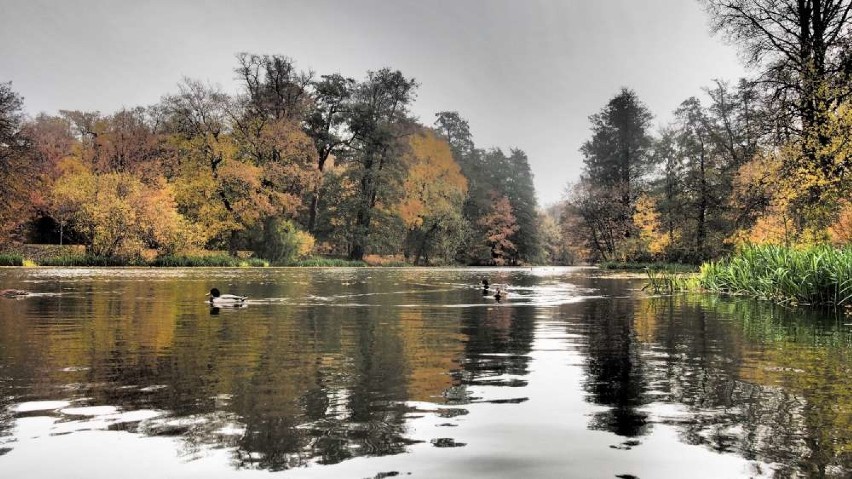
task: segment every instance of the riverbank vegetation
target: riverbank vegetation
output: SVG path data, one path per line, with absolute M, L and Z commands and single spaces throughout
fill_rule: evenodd
M 742 294 L 785 303 L 846 305 L 852 303 L 852 248 L 839 249 L 826 246 L 818 246 L 799 249 L 767 245 L 746 247 L 728 259 L 703 265 L 698 278 L 698 285 L 705 290 L 733 294 Z
M 709 291 L 762 298 L 788 304 L 846 305 L 852 301 L 852 162 L 852 80 L 849 69 L 852 1 L 836 0 L 802 3 L 795 9 L 792 2 L 704 0 L 715 29 L 743 50 L 757 75 L 733 84 L 716 80 L 699 95 L 684 100 L 673 113 L 672 122 L 652 132 L 653 115 L 633 90 L 624 88 L 591 118 L 592 136 L 580 149 L 585 161 L 582 179 L 570 186 L 562 214 L 562 232 L 574 255 L 593 261 L 628 265 L 658 262 L 704 264 L 696 275 L 649 267 L 647 290 L 660 294 L 681 291 Z
M 648 280 L 645 289 L 656 294 L 670 294 L 676 292 L 693 292 L 704 291 L 727 294 L 749 296 L 786 304 L 826 305 L 841 306 L 852 305 L 852 247 L 836 248 L 826 245 L 797 248 L 792 248 L 774 245 L 750 245 L 742 248 L 728 258 L 705 263 L 697 274 L 685 274 L 681 272 L 647 269 Z
M 538 232 L 540 221 L 528 158 L 522 150 L 476 147 L 467 122 L 455 111 L 438 112 L 432 125 L 419 123 L 410 113 L 419 83 L 390 67 L 368 72 L 360 81 L 337 74 L 319 75 L 298 69 L 294 60 L 280 55 L 238 54 L 235 70 L 241 89 L 233 94 L 189 78 L 155 105 L 126 108 L 110 114 L 70 110 L 28 117 L 23 112 L 23 100 L 8 83 L 0 83 L 0 252 L 17 243 L 80 244 L 86 254 L 72 258 L 54 257 L 52 263 L 190 264 L 235 263 L 236 259 L 189 258 L 195 250 L 250 251 L 272 264 L 285 265 L 300 261 L 335 262 L 341 257 L 357 264 L 367 256 L 400 257 L 400 264 L 524 264 L 542 262 L 545 254 Z M 157 261 L 142 258 L 146 250 L 156 250 Z

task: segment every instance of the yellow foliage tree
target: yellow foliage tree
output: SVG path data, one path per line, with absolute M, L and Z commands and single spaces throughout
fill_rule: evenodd
M 415 263 L 427 256 L 430 245 L 440 233 L 451 233 L 449 226 L 461 218 L 461 211 L 467 191 L 467 181 L 453 157 L 449 144 L 430 130 L 423 129 L 410 137 L 407 152 L 402 159 L 408 171 L 403 186 L 404 194 L 394 209 L 408 230 L 408 242 L 410 247 L 414 249 Z
M 633 218 L 633 222 L 639 231 L 639 238 L 642 246 L 649 253 L 654 256 L 659 256 L 667 249 L 670 244 L 671 239 L 662 228 L 660 221 L 660 216 L 656 209 L 656 203 L 654 199 L 646 194 L 641 194 L 636 202 Z
M 126 173 L 94 174 L 87 170 L 81 171 L 77 170 L 60 177 L 53 191 L 51 202 L 56 205 L 62 205 L 64 211 L 68 212 L 74 229 L 86 239 L 88 253 L 101 256 L 132 258 L 141 256 L 143 249 L 150 247 L 156 248 L 160 253 L 169 254 L 198 247 L 200 235 L 177 211 L 173 191 L 162 179 L 157 185 L 146 185 L 134 176 Z
M 828 233 L 831 240 L 832 244 L 839 246 L 852 244 L 852 201 L 848 200 L 842 200 L 837 221 L 828 228 Z

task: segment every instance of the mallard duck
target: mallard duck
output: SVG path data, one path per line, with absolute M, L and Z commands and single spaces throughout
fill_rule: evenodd
M 7 289 L 0 291 L 0 297 L 13 298 L 28 296 L 30 293 L 27 291 L 15 289 Z
M 508 291 L 505 291 L 502 287 L 498 287 L 495 294 L 494 295 L 495 300 L 500 301 L 507 298 L 508 296 Z
M 208 294 L 210 304 L 221 305 L 229 305 L 242 304 L 246 301 L 247 297 L 229 294 L 221 294 L 217 288 L 212 288 Z

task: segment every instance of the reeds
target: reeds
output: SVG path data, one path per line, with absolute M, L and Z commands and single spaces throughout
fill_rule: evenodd
M 793 248 L 774 245 L 746 246 L 728 260 L 708 263 L 702 266 L 698 279 L 699 286 L 707 290 L 725 293 L 747 295 L 789 304 L 821 304 L 844 305 L 852 303 L 852 248 L 836 248 L 824 245 L 804 248 Z
M 655 270 L 649 268 L 645 270 L 648 278 L 648 281 L 642 289 L 648 291 L 654 294 L 671 294 L 677 292 L 694 291 L 698 289 L 698 279 L 696 275 L 675 270 Z
M 335 258 L 323 258 L 310 258 L 292 263 L 290 266 L 303 267 L 363 267 L 367 265 L 362 261 L 357 261 Z
M 678 263 L 652 262 L 651 263 L 639 262 L 626 262 L 608 261 L 598 265 L 600 269 L 610 270 L 633 271 L 658 271 L 686 273 L 698 271 L 698 267 L 694 265 Z
M 265 267 L 269 265 L 267 261 L 257 258 L 251 258 L 245 259 L 223 254 L 217 254 L 215 255 L 173 255 L 157 257 L 149 263 L 150 266 L 161 267 Z

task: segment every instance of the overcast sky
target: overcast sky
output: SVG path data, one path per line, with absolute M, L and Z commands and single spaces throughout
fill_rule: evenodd
M 734 81 L 745 73 L 733 48 L 709 33 L 707 17 L 696 0 L 382 0 L 310 0 L 178 1 L 0 0 L 0 81 L 13 81 L 13 88 L 24 96 L 29 114 L 70 109 L 112 112 L 122 107 L 155 104 L 163 94 L 175 92 L 177 83 L 185 76 L 212 82 L 233 93 L 237 88 L 233 71 L 236 52 L 283 54 L 295 59 L 299 67 L 322 74 L 338 72 L 361 79 L 365 72 L 389 65 L 421 83 L 413 112 L 423 124 L 432 125 L 436 111 L 457 109 L 469 122 L 478 147 L 522 148 L 530 158 L 540 203 L 547 204 L 560 200 L 567 182 L 577 179 L 583 163 L 578 148 L 590 136 L 588 116 L 598 111 L 623 86 L 633 88 L 654 113 L 657 125 L 665 124 L 680 101 L 697 94 L 715 78 Z

